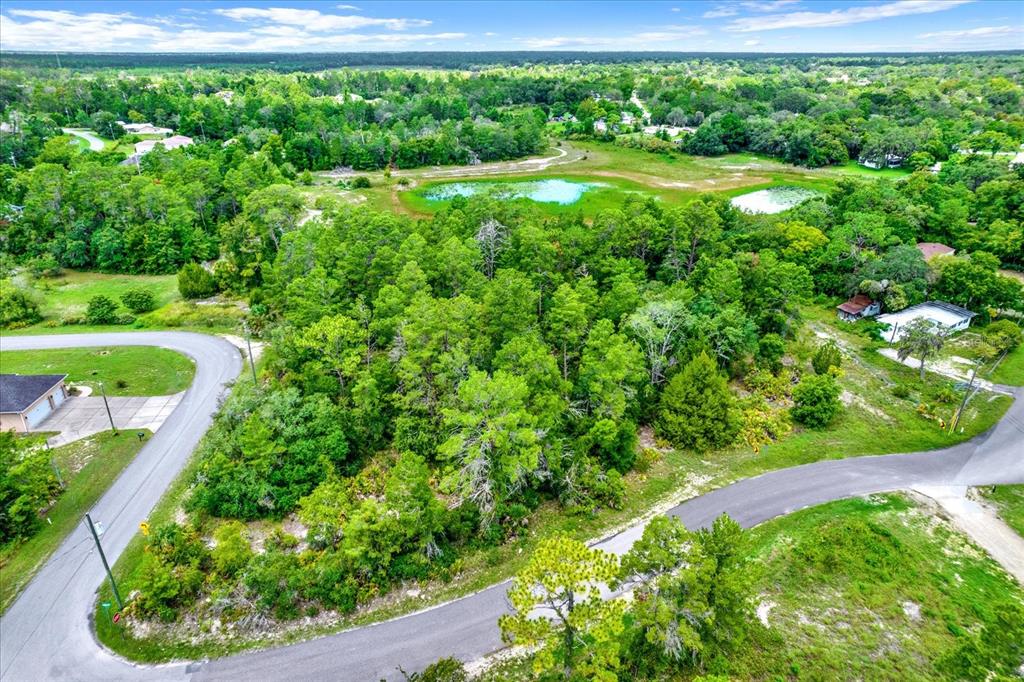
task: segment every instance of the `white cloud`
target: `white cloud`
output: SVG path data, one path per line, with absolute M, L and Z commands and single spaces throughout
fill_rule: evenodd
M 485 32 L 483 35 L 488 37 L 492 37 L 497 36 L 500 34 L 493 32 Z
M 668 30 L 641 32 L 620 36 L 558 36 L 542 38 L 526 38 L 521 40 L 524 46 L 530 49 L 550 49 L 564 47 L 576 47 L 584 49 L 608 49 L 637 50 L 650 49 L 651 44 L 673 43 L 708 34 L 705 29 L 695 26 L 677 26 L 663 27 Z
M 355 33 L 347 29 L 328 29 L 323 24 L 307 25 L 308 15 L 293 12 L 276 14 L 277 22 L 254 18 L 255 25 L 239 30 L 207 30 L 188 22 L 173 23 L 160 18 L 141 18 L 130 13 L 79 13 L 63 10 L 13 9 L 0 16 L 0 46 L 3 50 L 78 51 L 149 51 L 172 52 L 229 51 L 345 51 L 382 49 L 391 50 L 414 49 L 440 42 L 464 40 L 468 34 L 459 32 L 416 33 L 399 31 L 394 23 L 380 23 L 376 25 L 396 32 Z M 389 22 L 400 20 L 379 20 Z
M 917 37 L 921 39 L 948 39 L 985 37 L 1009 35 L 1023 32 L 1024 28 L 1010 26 L 1000 26 L 980 27 L 971 29 L 959 30 L 948 30 L 919 34 Z
M 317 10 L 279 7 L 261 8 L 249 7 L 216 8 L 212 12 L 239 22 L 262 22 L 300 26 L 310 31 L 322 32 L 342 30 L 351 30 L 371 26 L 381 26 L 393 30 L 403 30 L 413 27 L 423 27 L 432 24 L 430 20 L 399 18 L 376 18 L 352 15 L 324 14 Z
M 777 11 L 789 5 L 797 4 L 801 0 L 749 0 L 739 3 L 744 7 L 755 11 L 766 12 L 772 12 Z
M 747 47 L 760 45 L 760 41 L 758 40 L 748 40 L 744 42 L 744 46 L 749 46 Z
M 767 16 L 747 17 L 734 20 L 724 28 L 729 31 L 745 32 L 791 28 L 809 28 L 836 27 L 907 15 L 931 13 L 948 10 L 973 0 L 903 0 L 879 5 L 862 5 L 822 12 L 804 11 Z
M 679 12 L 682 10 L 678 7 L 673 7 L 669 9 L 672 12 Z
M 721 5 L 703 13 L 702 17 L 707 19 L 727 17 L 738 15 L 739 11 L 738 7 L 727 5 Z
M 361 8 L 357 6 L 348 4 L 340 4 L 335 6 L 336 9 L 347 10 L 357 11 L 361 11 Z

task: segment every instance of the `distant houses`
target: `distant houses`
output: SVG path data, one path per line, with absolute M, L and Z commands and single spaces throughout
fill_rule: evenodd
M 595 133 L 600 134 L 604 134 L 608 132 L 608 127 L 607 122 L 603 119 L 596 119 L 593 124 L 593 129 Z
M 172 129 L 155 126 L 149 123 L 128 123 L 121 121 L 116 122 L 129 134 L 136 134 L 172 135 L 174 131 Z
M 884 159 L 872 158 L 863 156 L 858 159 L 858 163 L 863 166 L 874 169 L 891 168 L 896 168 L 901 167 L 904 163 L 906 157 L 895 154 L 887 154 Z
M 955 249 L 944 244 L 928 242 L 916 243 L 916 248 L 920 251 L 925 261 L 928 261 L 938 256 L 951 256 L 957 253 Z
M 135 144 L 135 153 L 140 155 L 145 154 L 151 151 L 159 144 L 168 150 L 176 149 L 182 147 L 191 146 L 193 143 L 193 139 L 187 136 L 179 135 L 174 136 L 160 140 L 143 140 Z
M 919 319 L 927 319 L 933 322 L 938 330 L 948 334 L 966 329 L 969 325 L 971 320 L 977 314 L 954 304 L 938 301 L 928 301 L 897 312 L 881 315 L 876 319 L 887 326 L 887 330 L 883 334 L 883 338 L 890 343 L 898 342 L 902 338 L 906 325 L 912 321 Z
M 864 294 L 858 294 L 836 307 L 838 318 L 844 321 L 854 321 L 868 317 L 873 317 L 879 314 L 881 310 L 881 303 L 873 300 Z

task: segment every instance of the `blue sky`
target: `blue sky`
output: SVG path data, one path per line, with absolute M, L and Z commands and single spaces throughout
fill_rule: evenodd
M 661 2 L 475 2 L 466 0 L 458 2 L 271 1 L 91 1 L 5 0 L 0 11 L 0 50 L 148 52 L 306 51 L 310 52 L 440 50 L 655 50 L 726 52 L 802 52 L 929 51 L 1024 49 L 1024 0 L 724 0 Z

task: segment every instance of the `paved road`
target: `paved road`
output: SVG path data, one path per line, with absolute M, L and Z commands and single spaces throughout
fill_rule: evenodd
M 3 643 L 4 679 L 30 679 L 64 676 L 72 679 L 315 680 L 402 680 L 397 668 L 413 671 L 445 655 L 471 661 L 501 647 L 497 618 L 506 609 L 506 582 L 465 598 L 401 618 L 289 646 L 248 653 L 207 662 L 139 668 L 109 656 L 92 641 L 86 621 L 95 587 L 103 575 L 93 570 L 86 579 L 75 579 L 62 596 L 56 583 L 41 574 L 0 624 L 6 641 L 9 620 L 19 635 L 29 621 L 38 622 L 36 605 L 22 605 L 31 591 L 40 599 L 37 583 L 46 582 L 46 604 L 60 619 L 43 620 L 21 655 L 9 664 L 7 641 Z M 1024 481 L 1024 390 L 1016 389 L 1017 400 L 996 428 L 970 442 L 939 451 L 827 461 L 778 471 L 747 479 L 683 503 L 669 512 L 692 528 L 707 525 L 721 513 L 729 513 L 746 527 L 809 506 L 851 496 L 924 485 L 973 485 Z M 637 526 L 598 543 L 601 548 L 622 553 L 643 530 Z M 183 426 L 174 415 L 159 433 L 169 435 Z M 115 345 L 122 342 L 105 337 L 90 345 Z M 153 499 L 164 486 L 154 483 Z M 120 550 L 124 543 L 109 542 Z M 195 440 L 182 449 L 191 451 Z M 197 385 L 202 374 L 197 367 Z M 134 533 L 134 522 L 126 533 Z
M 30 337 L 0 337 L 0 350 L 41 349 L 95 346 L 152 345 L 179 351 L 196 361 L 195 379 L 174 411 L 91 511 L 94 519 L 102 521 L 106 529 L 102 539 L 111 563 L 120 554 L 162 494 L 183 467 L 190 453 L 208 428 L 227 383 L 235 379 L 243 367 L 239 351 L 225 340 L 212 336 L 180 332 L 129 332 L 121 333 L 57 335 Z M 136 669 L 110 656 L 95 643 L 88 619 L 96 589 L 104 578 L 103 568 L 87 530 L 80 525 L 65 541 L 0 620 L 0 674 L 4 680 L 59 679 L 106 680 L 130 677 Z M 182 680 L 184 666 L 146 670 L 145 677 L 166 676 Z
M 62 128 L 62 132 L 84 139 L 89 143 L 90 150 L 95 151 L 103 151 L 105 147 L 105 142 L 89 131 L 80 129 Z

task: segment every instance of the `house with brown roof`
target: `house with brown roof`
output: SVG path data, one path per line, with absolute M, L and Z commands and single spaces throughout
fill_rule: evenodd
M 836 307 L 839 319 L 846 321 L 855 321 L 867 317 L 874 317 L 880 313 L 880 303 L 863 294 L 858 294 Z
M 956 250 L 946 245 L 939 243 L 922 242 L 916 244 L 917 249 L 921 252 L 923 257 L 927 261 L 937 256 L 951 256 L 955 254 Z

